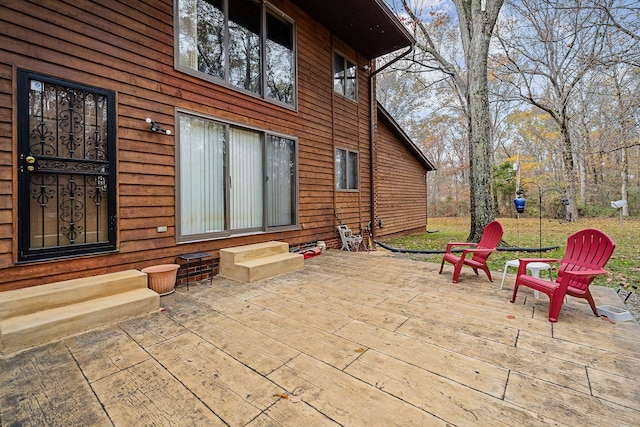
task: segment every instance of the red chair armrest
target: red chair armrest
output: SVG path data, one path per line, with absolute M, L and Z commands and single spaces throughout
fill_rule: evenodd
M 477 243 L 461 242 L 449 242 L 447 245 L 446 252 L 449 253 L 450 253 L 452 248 L 456 246 L 477 246 Z
M 559 285 L 559 289 L 563 296 L 568 288 L 569 283 L 571 279 L 570 276 L 578 276 L 585 277 L 607 274 L 607 271 L 603 269 L 595 269 L 593 270 L 571 271 L 563 271 L 562 274 L 563 274 L 562 279 Z
M 464 249 L 462 258 L 463 258 L 469 253 L 489 253 L 496 252 L 496 249 L 480 248 L 470 248 L 468 249 Z
M 467 254 L 482 253 L 491 253 L 496 251 L 495 249 L 479 248 L 471 248 L 467 249 L 464 249 L 462 253 L 461 258 L 464 261 L 467 255 Z
M 471 249 L 466 249 L 463 251 L 468 252 L 478 252 L 480 253 L 485 252 L 489 252 L 489 253 L 498 251 L 496 250 L 498 249 L 484 248 L 469 248 Z

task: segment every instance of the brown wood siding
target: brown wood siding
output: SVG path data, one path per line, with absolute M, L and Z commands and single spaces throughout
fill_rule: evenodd
M 425 232 L 427 217 L 425 168 L 383 123 L 378 122 L 376 140 L 376 192 L 377 200 L 376 211 L 377 217 L 383 221 L 384 228 L 377 231 L 377 237 L 401 234 L 418 231 Z
M 333 38 L 334 50 L 345 56 L 350 60 L 358 64 L 357 74 L 358 78 L 357 102 L 334 92 L 333 99 L 334 147 L 358 151 L 359 169 L 359 186 L 358 191 L 337 191 L 335 196 L 337 221 L 348 225 L 354 232 L 358 232 L 370 221 L 371 203 L 371 193 L 369 111 L 369 91 L 368 74 L 361 67 L 367 62 L 338 39 Z
M 12 255 L 14 242 L 13 239 L 14 232 L 13 221 L 14 183 L 12 163 L 13 158 L 12 131 L 12 107 L 13 102 L 12 93 L 12 67 L 8 64 L 4 63 L 0 56 L 0 269 L 8 267 L 12 265 L 13 259 Z
M 335 238 L 337 221 L 335 207 L 341 207 L 349 224 L 357 228 L 368 221 L 370 207 L 369 140 L 369 105 L 367 76 L 361 67 L 366 61 L 287 0 L 271 2 L 295 21 L 297 33 L 298 108 L 294 111 L 176 70 L 174 66 L 173 1 L 167 0 L 150 2 L 135 0 L 100 2 L 84 0 L 54 2 L 22 1 L 3 2 L 0 6 L 0 195 L 0 268 L 6 269 L 0 280 L 0 290 L 4 290 L 133 268 L 139 269 L 158 262 L 172 262 L 177 254 L 198 251 L 212 252 L 216 257 L 220 248 L 269 240 L 282 240 L 294 244 Z M 15 147 L 15 76 L 19 68 L 116 92 L 118 208 L 118 253 L 29 264 L 17 264 L 17 211 Z M 175 108 L 182 108 L 228 121 L 297 137 L 299 142 L 299 230 L 260 234 L 177 245 L 175 238 L 175 137 L 152 133 L 144 119 L 150 117 L 167 129 L 175 131 Z M 359 86 L 357 104 L 333 93 L 333 52 L 336 45 L 358 63 Z M 358 150 L 360 157 L 360 191 L 356 193 L 335 192 L 334 153 L 336 145 Z M 158 234 L 157 226 L 168 226 L 168 232 Z

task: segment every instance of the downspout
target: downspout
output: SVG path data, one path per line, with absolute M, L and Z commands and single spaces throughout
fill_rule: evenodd
M 415 44 L 411 44 L 409 48 L 400 55 L 376 70 L 370 71 L 369 76 L 369 89 L 370 111 L 370 190 L 371 194 L 370 201 L 371 201 L 370 208 L 370 232 L 373 240 L 376 237 L 375 232 L 376 228 L 375 221 L 375 178 L 374 180 L 375 164 L 374 156 L 375 152 L 375 123 L 374 121 L 377 116 L 376 112 L 377 110 L 376 105 L 377 101 L 374 95 L 374 76 L 396 62 L 403 58 L 413 51 Z M 373 63 L 373 59 L 370 63 Z

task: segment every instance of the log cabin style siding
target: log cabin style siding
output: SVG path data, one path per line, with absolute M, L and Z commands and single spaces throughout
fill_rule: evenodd
M 362 67 L 372 62 L 296 5 L 296 1 L 276 0 L 268 2 L 295 23 L 297 103 L 294 109 L 178 70 L 175 66 L 175 3 L 168 0 L 149 1 L 137 0 L 101 2 L 85 0 L 38 2 L 11 0 L 0 5 L 0 107 L 0 266 L 4 273 L 0 278 L 0 291 L 170 262 L 180 253 L 209 252 L 217 258 L 220 248 L 276 240 L 294 245 L 336 238 L 336 226 L 340 219 L 356 230 L 369 221 L 372 194 L 370 170 L 370 120 L 369 77 Z M 17 177 L 19 173 L 16 81 L 20 69 L 65 81 L 99 88 L 115 93 L 117 235 L 115 252 L 30 262 L 20 262 L 17 227 L 19 219 Z M 177 125 L 178 111 L 186 111 L 237 126 L 295 138 L 297 150 L 298 201 L 297 224 L 293 229 L 276 232 L 258 232 L 180 244 L 176 240 L 176 192 L 179 179 L 176 175 Z M 337 146 L 359 153 L 358 192 L 335 191 L 335 150 Z M 358 98 L 354 101 L 333 92 L 333 57 L 336 50 L 357 64 Z M 147 116 L 169 131 L 171 135 L 150 131 Z M 168 227 L 166 232 L 159 231 L 158 227 Z
M 378 120 L 376 132 L 375 168 L 376 182 L 376 189 L 375 193 L 377 218 L 381 221 L 384 227 L 378 230 L 378 237 L 386 237 L 397 236 L 415 233 L 425 233 L 427 224 L 427 172 L 435 170 L 433 166 L 424 156 L 419 154 L 419 150 L 384 108 L 378 104 L 377 113 Z

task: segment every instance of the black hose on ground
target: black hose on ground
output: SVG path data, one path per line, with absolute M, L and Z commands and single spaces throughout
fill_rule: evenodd
M 387 250 L 394 252 L 402 253 L 421 254 L 444 254 L 446 250 L 418 250 L 412 249 L 394 248 L 376 240 L 375 243 L 380 246 Z M 558 249 L 560 246 L 553 246 L 538 248 L 514 247 L 509 246 L 507 247 L 498 247 L 496 251 L 513 252 L 545 252 Z M 465 249 L 453 249 L 452 252 L 461 252 Z

